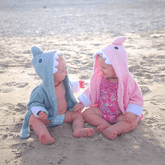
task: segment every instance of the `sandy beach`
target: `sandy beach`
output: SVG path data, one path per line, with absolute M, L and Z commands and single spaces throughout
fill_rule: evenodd
M 164 165 L 165 163 L 165 79 L 165 12 L 164 8 L 165 4 L 164 0 L 96 0 L 90 1 L 84 0 L 79 0 L 75 1 L 67 0 L 48 1 L 44 0 L 29 1 L 21 0 L 0 0 L 0 106 L 0 165 L 79 165 Z M 49 131 L 55 139 L 55 144 L 46 146 L 41 144 L 32 128 L 28 139 L 21 139 L 19 135 L 26 111 L 26 105 L 29 100 L 30 94 L 32 90 L 40 81 L 33 68 L 31 62 L 32 55 L 30 51 L 31 47 L 35 45 L 39 47 L 44 51 L 56 50 L 60 50 L 64 52 L 69 72 L 69 76 L 70 80 L 84 80 L 87 88 L 92 72 L 94 59 L 93 58 L 94 53 L 101 48 L 110 43 L 118 36 L 126 36 L 127 38 L 124 44 L 128 53 L 128 60 L 129 70 L 138 83 L 144 98 L 144 106 L 143 110 L 144 118 L 135 130 L 117 137 L 113 142 L 95 131 L 94 135 L 89 138 L 76 138 L 72 136 L 72 129 L 71 125 L 65 123 L 58 127 L 49 128 Z M 83 89 L 74 95 L 77 97 L 83 92 Z M 85 123 L 85 127 L 91 127 L 89 124 Z

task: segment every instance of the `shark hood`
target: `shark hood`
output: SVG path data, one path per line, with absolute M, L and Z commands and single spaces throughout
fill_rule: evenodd
M 35 46 L 31 48 L 31 51 L 33 55 L 32 63 L 36 72 L 39 77 L 43 80 L 44 84 L 46 84 L 46 80 L 48 79 L 50 75 L 52 75 L 58 71 L 56 67 L 57 65 L 58 67 L 58 63 L 57 60 L 59 57 L 59 55 L 62 55 L 62 52 L 58 51 L 46 52 L 41 51 L 38 47 Z
M 79 98 L 80 101 L 84 103 L 84 105 L 89 106 L 90 104 L 94 105 L 94 104 L 98 103 L 99 99 L 100 88 L 100 84 L 102 77 L 102 73 L 99 68 L 98 55 L 102 56 L 105 60 L 105 63 L 108 64 L 112 65 L 115 71 L 119 81 L 118 82 L 118 102 L 120 110 L 125 114 L 127 108 L 129 104 L 134 104 L 141 107 L 143 106 L 143 100 L 141 92 L 136 82 L 131 75 L 128 68 L 127 61 L 128 57 L 127 53 L 123 44 L 126 39 L 127 38 L 123 36 L 117 38 L 111 43 L 107 46 L 95 53 L 94 57 L 95 57 L 93 72 L 90 82 L 90 87 L 83 93 L 86 95 L 81 95 Z M 88 98 L 90 99 L 86 99 L 84 100 L 88 100 L 89 101 L 84 101 L 83 102 L 84 98 Z
M 56 109 L 57 110 L 51 113 L 50 111 L 50 115 L 52 116 L 56 116 L 58 111 L 57 108 L 57 101 L 54 88 L 54 81 L 53 74 L 57 72 L 58 71 L 56 67 L 58 64 L 57 59 L 60 57 L 58 56 L 63 54 L 62 53 L 58 51 L 44 52 L 37 47 L 35 46 L 31 48 L 31 51 L 33 55 L 32 61 L 31 61 L 34 67 L 36 74 L 40 77 L 42 81 L 41 85 L 43 88 L 45 92 L 49 98 L 49 99 L 52 109 Z M 54 113 L 56 114 L 53 114 Z
M 24 120 L 20 134 L 21 138 L 25 138 L 29 136 L 29 134 L 30 130 L 28 126 L 29 124 L 29 119 L 32 113 L 32 108 L 40 107 L 39 108 L 39 110 L 46 112 L 48 116 L 48 120 L 54 121 L 58 114 L 57 100 L 54 87 L 54 74 L 58 71 L 57 67 L 59 64 L 57 60 L 62 53 L 58 51 L 46 52 L 44 52 L 37 47 L 35 46 L 31 48 L 31 51 L 33 55 L 33 57 L 31 61 L 34 67 L 36 74 L 40 77 L 42 81 L 40 85 L 34 88 L 31 94 L 29 103 L 27 104 L 27 108 L 28 110 L 25 116 Z M 66 92 L 65 94 L 65 98 L 67 102 L 67 110 L 72 111 L 74 106 L 77 102 L 73 94 L 68 76 L 69 75 L 66 75 L 64 81 L 63 79 L 63 84 L 65 88 Z
M 95 71 L 102 72 L 100 71 L 99 70 L 99 65 L 97 57 L 98 53 L 100 55 L 105 59 L 105 63 L 107 64 L 111 64 L 113 67 L 119 80 L 124 81 L 129 76 L 130 76 L 128 67 L 127 63 L 128 57 L 127 53 L 124 47 L 123 43 L 126 39 L 126 37 L 118 37 L 120 38 L 116 38 L 113 42 L 96 53 L 95 53 L 94 57 L 96 57 L 94 69 Z

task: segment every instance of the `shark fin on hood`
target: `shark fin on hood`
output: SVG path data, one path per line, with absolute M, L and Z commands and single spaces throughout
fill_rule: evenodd
M 127 38 L 128 37 L 122 36 L 117 38 L 111 43 L 114 45 L 122 45 Z
M 43 53 L 43 51 L 38 48 L 39 47 L 33 46 L 31 49 L 31 51 L 33 55 L 34 58 L 36 56 Z

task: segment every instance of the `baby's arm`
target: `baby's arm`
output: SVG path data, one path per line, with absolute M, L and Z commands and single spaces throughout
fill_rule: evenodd
M 35 106 L 31 108 L 31 110 L 35 117 L 39 117 L 40 112 L 41 114 L 45 113 L 48 117 L 48 112 L 44 107 L 40 106 Z M 44 113 L 41 113 L 42 112 Z
M 46 113 L 48 117 L 49 115 L 49 114 L 46 108 L 45 107 L 44 103 L 45 101 L 45 96 L 43 92 L 42 93 L 43 89 L 40 87 L 42 86 L 36 86 L 38 87 L 34 88 L 31 94 L 29 104 L 28 102 L 27 108 L 32 112 L 34 116 L 39 118 L 39 112 L 42 111 Z
M 73 111 L 76 112 L 78 111 L 81 112 L 85 106 L 80 102 L 78 103 L 73 107 Z
M 78 98 L 78 99 L 80 102 L 76 104 L 73 108 L 73 111 L 82 111 L 84 107 L 87 107 L 92 105 L 92 101 L 90 100 L 91 96 L 90 98 L 91 94 L 90 93 L 89 87 L 84 91 L 85 92 L 81 94 Z

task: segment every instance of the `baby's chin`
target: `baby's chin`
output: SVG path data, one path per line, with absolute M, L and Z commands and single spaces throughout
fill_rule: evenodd
M 103 76 L 104 78 L 108 78 L 104 73 Z

